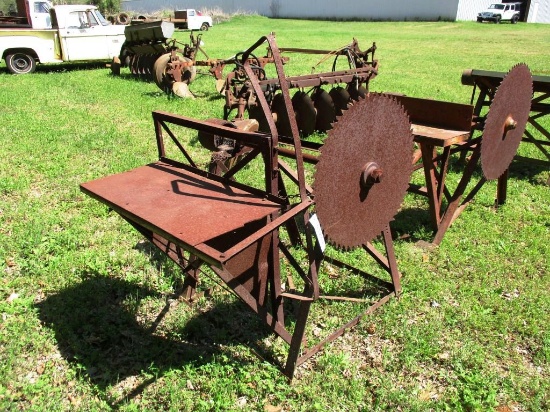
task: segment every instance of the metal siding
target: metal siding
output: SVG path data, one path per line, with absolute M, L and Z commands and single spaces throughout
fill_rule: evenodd
M 440 19 L 455 20 L 459 0 L 409 0 L 405 3 L 401 0 L 340 0 L 337 4 L 332 0 L 316 0 L 299 2 L 295 0 L 195 0 L 192 4 L 195 9 L 210 8 L 219 8 L 228 13 L 233 13 L 239 11 L 255 12 L 262 15 L 273 16 L 277 10 L 278 17 L 289 18 L 357 19 L 386 20 L 435 20 Z M 131 0 L 122 2 L 123 10 L 149 13 L 165 9 L 171 10 L 185 7 L 189 3 L 181 0 Z
M 452 20 L 476 20 L 477 13 L 491 4 L 500 0 L 409 0 L 405 2 L 401 0 L 340 0 L 336 3 L 332 0 L 313 0 L 300 2 L 295 0 L 194 0 L 192 6 L 199 10 L 204 8 L 219 9 L 226 13 L 247 12 L 273 17 L 304 18 L 386 20 L 435 20 L 439 19 Z M 123 10 L 144 13 L 149 13 L 161 10 L 172 10 L 185 8 L 189 3 L 183 0 L 123 0 L 122 6 Z M 531 0 L 531 5 L 528 15 L 528 22 L 545 23 L 550 23 L 550 0 Z
M 531 23 L 550 23 L 550 0 L 531 0 L 531 6 L 529 12 L 528 19 L 527 21 Z
M 459 2 L 456 20 L 465 21 L 475 21 L 477 18 L 477 14 L 486 8 L 491 4 L 500 1 L 496 0 L 460 0 Z

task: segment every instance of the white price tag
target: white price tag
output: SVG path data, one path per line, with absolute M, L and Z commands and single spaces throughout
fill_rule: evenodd
M 310 217 L 309 222 L 309 224 L 313 227 L 319 246 L 322 252 L 324 252 L 326 247 L 325 239 L 324 238 L 321 227 L 320 223 L 316 214 L 314 214 Z

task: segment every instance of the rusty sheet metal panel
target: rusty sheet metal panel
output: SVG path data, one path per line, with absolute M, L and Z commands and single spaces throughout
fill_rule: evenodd
M 280 210 L 280 205 L 246 192 L 188 172 L 183 173 L 176 167 L 161 163 L 153 163 L 136 169 L 82 184 L 82 191 L 107 204 L 119 213 L 145 226 L 170 236 L 187 245 L 196 246 L 214 239 L 222 235 L 242 228 L 251 222 L 262 219 Z M 196 229 L 200 221 L 200 230 Z

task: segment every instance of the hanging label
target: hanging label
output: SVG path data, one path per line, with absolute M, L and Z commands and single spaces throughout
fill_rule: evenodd
M 311 225 L 314 230 L 316 238 L 317 238 L 318 244 L 322 252 L 324 252 L 325 251 L 326 245 L 324 237 L 322 231 L 320 223 L 316 214 L 314 214 L 310 217 L 309 222 L 310 226 Z

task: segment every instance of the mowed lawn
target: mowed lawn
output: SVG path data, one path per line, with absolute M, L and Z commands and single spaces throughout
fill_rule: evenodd
M 201 76 L 190 86 L 197 99 L 181 99 L 163 94 L 155 84 L 132 78 L 127 68 L 116 78 L 103 64 L 42 66 L 33 75 L 13 76 L 0 67 L 0 410 L 300 411 L 441 410 L 452 411 L 546 411 L 550 409 L 550 191 L 548 166 L 515 161 L 511 164 L 507 204 L 495 209 L 496 182 L 488 182 L 449 230 L 438 249 L 424 250 L 415 241 L 431 237 L 426 200 L 409 194 L 392 225 L 399 238 L 394 241 L 404 290 L 401 298 L 388 303 L 298 369 L 291 385 L 271 362 L 256 355 L 255 344 L 271 348 L 275 357 L 286 353 L 287 347 L 260 326 L 251 312 L 210 276 L 200 286 L 214 291 L 191 308 L 174 295 L 182 276 L 175 267 L 145 244 L 141 236 L 115 213 L 80 192 L 78 184 L 157 160 L 151 111 L 162 110 L 200 119 L 222 118 L 224 101 L 210 76 Z M 357 39 L 362 50 L 376 42 L 380 70 L 370 89 L 467 104 L 473 89 L 460 83 L 462 71 L 470 68 L 508 72 L 517 63 L 527 63 L 533 74 L 550 76 L 550 25 L 524 24 L 481 24 L 470 22 L 346 22 L 279 20 L 256 16 L 238 16 L 203 33 L 204 48 L 210 58 L 226 58 L 249 47 L 262 36 L 274 31 L 279 46 L 334 50 Z M 292 54 L 285 68 L 288 75 L 308 74 L 321 57 Z M 535 146 L 522 143 L 519 154 L 541 160 L 546 158 Z M 340 316 L 337 305 L 323 309 L 327 320 L 315 325 L 322 329 Z M 208 154 L 191 137 L 189 149 L 207 162 Z M 353 263 L 369 269 L 372 261 L 354 251 Z M 456 162 L 448 173 L 451 183 L 459 180 L 461 167 Z M 188 43 L 189 32 L 176 32 L 177 40 Z M 550 117 L 542 124 L 550 129 Z

